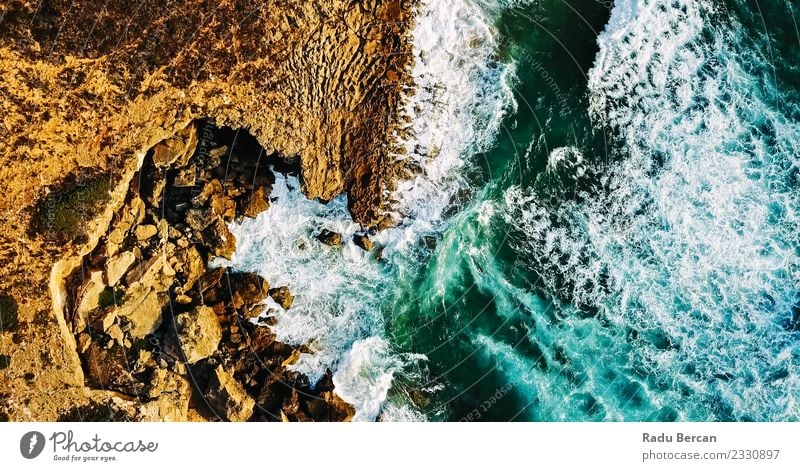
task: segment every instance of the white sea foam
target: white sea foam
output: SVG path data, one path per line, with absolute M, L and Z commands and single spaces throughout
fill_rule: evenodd
M 497 133 L 503 114 L 514 102 L 508 85 L 514 70 L 495 61 L 495 43 L 488 17 L 469 0 L 422 1 L 418 8 L 413 37 L 415 63 L 413 71 L 414 87 L 405 99 L 402 114 L 411 120 L 407 138 L 400 143 L 406 151 L 397 156 L 420 167 L 420 176 L 400 184 L 394 196 L 397 211 L 404 217 L 399 227 L 387 230 L 373 238 L 383 248 L 384 261 L 377 261 L 352 243 L 352 235 L 361 229 L 349 216 L 345 197 L 339 197 L 327 204 L 307 200 L 299 191 L 298 179 L 277 175 L 270 209 L 252 220 L 230 226 L 237 239 L 237 249 L 231 262 L 217 261 L 236 270 L 259 272 L 274 286 L 287 285 L 295 295 L 294 305 L 287 311 L 273 305 L 267 313 L 278 321 L 273 329 L 281 342 L 310 345 L 312 353 L 302 354 L 294 369 L 307 375 L 313 384 L 330 368 L 337 395 L 356 407 L 356 420 L 374 420 L 380 413 L 382 420 L 406 420 L 419 415 L 406 406 L 385 404 L 394 378 L 422 357 L 394 351 L 384 339 L 383 303 L 389 296 L 397 276 L 411 276 L 416 268 L 419 237 L 441 231 L 444 211 L 458 190 L 468 184 L 462 174 L 471 154 L 485 148 Z M 324 246 L 315 240 L 313 235 L 323 228 L 341 233 L 345 243 L 342 249 Z
M 399 355 L 392 352 L 387 342 L 379 337 L 372 337 L 354 342 L 350 350 L 344 354 L 333 377 L 337 394 L 348 403 L 358 405 L 357 414 L 354 420 L 374 420 L 381 412 L 395 374 L 414 361 L 424 360 L 425 356 L 417 355 Z M 413 415 L 413 411 L 395 405 L 388 414 L 381 414 L 384 420 L 390 417 L 398 418 L 404 416 Z
M 515 186 L 506 193 L 507 220 L 523 229 L 527 239 L 518 242 L 545 276 L 551 290 L 580 305 L 594 306 L 618 328 L 629 328 L 645 335 L 638 343 L 638 367 L 668 382 L 682 408 L 701 403 L 711 418 L 797 418 L 800 375 L 796 342 L 779 324 L 796 301 L 800 263 L 797 252 L 800 202 L 788 172 L 797 168 L 800 127 L 777 111 L 769 100 L 777 93 L 749 71 L 765 59 L 733 28 L 709 22 L 710 8 L 705 2 L 682 0 L 655 1 L 617 0 L 608 26 L 599 39 L 600 51 L 589 79 L 591 111 L 598 124 L 615 129 L 625 146 L 622 160 L 607 171 L 597 193 L 555 208 L 546 207 L 532 194 Z M 672 347 L 658 346 L 645 339 L 649 332 L 662 332 Z M 695 392 L 691 397 L 682 396 L 681 387 Z
M 420 3 L 413 35 L 415 67 L 413 71 L 414 93 L 407 97 L 402 114 L 410 120 L 410 140 L 400 140 L 405 150 L 399 157 L 415 163 L 422 171 L 418 177 L 401 183 L 396 191 L 397 209 L 406 216 L 406 231 L 413 235 L 405 240 L 412 240 L 420 234 L 437 230 L 444 211 L 458 190 L 466 186 L 464 167 L 469 161 L 469 156 L 488 147 L 499 131 L 503 117 L 508 110 L 516 105 L 510 88 L 514 73 L 513 66 L 498 63 L 495 57 L 496 41 L 488 16 L 479 5 L 467 0 L 425 0 Z

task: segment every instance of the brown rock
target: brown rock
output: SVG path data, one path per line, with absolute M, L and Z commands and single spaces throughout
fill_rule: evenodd
M 222 331 L 216 315 L 212 308 L 205 306 L 200 306 L 188 313 L 180 314 L 176 319 L 178 343 L 185 356 L 187 363 L 192 364 L 210 356 L 215 353 L 222 338 Z
M 84 287 L 80 298 L 80 302 L 76 311 L 73 328 L 77 332 L 82 331 L 86 326 L 88 322 L 88 318 L 90 313 L 99 307 L 100 294 L 104 291 L 106 287 L 103 281 L 103 272 L 98 270 L 91 273 L 89 281 Z
M 209 383 L 205 398 L 206 398 L 213 409 L 228 420 L 234 422 L 243 422 L 249 420 L 253 413 L 255 402 L 246 392 L 242 386 L 228 373 L 220 366 L 216 368 Z
M 210 158 L 208 164 L 211 167 L 217 167 L 221 165 L 223 157 L 227 157 L 229 150 L 228 146 L 224 146 L 212 149 L 209 153 Z
M 129 213 L 132 217 L 133 224 L 138 225 L 142 223 L 146 214 L 146 207 L 144 202 L 141 198 L 137 197 L 133 197 L 127 209 Z
M 353 407 L 342 400 L 331 392 L 327 392 L 318 397 L 307 398 L 306 406 L 308 411 L 308 415 L 315 421 L 322 422 L 337 422 L 348 421 L 355 415 L 355 411 Z
M 330 246 L 338 246 L 342 244 L 342 239 L 341 234 L 324 229 L 317 236 L 318 240 L 323 243 Z
M 190 125 L 177 133 L 175 136 L 164 140 L 157 144 L 153 149 L 153 162 L 157 167 L 166 168 L 174 164 L 178 166 L 185 166 L 194 152 L 197 145 L 197 135 L 195 125 Z
M 206 271 L 206 266 L 202 257 L 196 247 L 192 246 L 187 249 L 180 252 L 180 256 L 182 263 L 184 276 L 186 280 L 181 290 L 185 293 L 192 289 L 197 281 Z
M 140 226 L 137 226 L 135 230 L 135 236 L 139 242 L 144 242 L 154 236 L 158 233 L 158 228 L 154 225 L 144 225 Z
M 221 195 L 223 191 L 223 187 L 221 182 L 217 179 L 212 179 L 204 186 L 201 192 L 195 199 L 196 202 L 201 205 L 205 205 L 210 199 L 214 195 Z
M 213 290 L 220 287 L 222 279 L 226 272 L 225 268 L 216 268 L 208 271 L 198 280 L 197 284 L 198 290 L 202 295 L 206 296 L 210 290 Z
M 373 247 L 373 243 L 370 238 L 366 235 L 362 235 L 356 234 L 353 238 L 354 243 L 361 248 L 366 251 L 370 251 Z
M 397 222 L 391 216 L 387 215 L 380 218 L 375 226 L 377 230 L 382 231 L 396 226 Z
M 236 203 L 232 198 L 218 194 L 214 194 L 211 198 L 211 207 L 214 212 L 225 221 L 230 221 L 236 216 Z
M 270 206 L 269 199 L 269 190 L 264 186 L 259 186 L 252 192 L 247 199 L 243 212 L 244 216 L 251 218 L 255 218 L 260 213 L 268 210 Z
M 238 309 L 247 306 L 252 306 L 264 300 L 267 296 L 270 290 L 269 283 L 259 275 L 250 273 L 236 273 L 229 275 L 230 287 L 233 293 L 231 301 L 232 306 Z
M 114 324 L 109 326 L 106 330 L 106 332 L 112 340 L 116 341 L 118 345 L 125 345 L 124 338 L 124 333 L 118 325 Z
M 117 318 L 115 312 L 109 312 L 102 315 L 92 324 L 93 328 L 102 332 L 107 332 L 110 327 L 116 322 Z
M 86 352 L 92 342 L 91 336 L 87 333 L 84 332 L 79 335 L 77 339 L 77 351 L 82 354 Z
M 288 310 L 292 306 L 294 298 L 288 287 L 279 287 L 269 290 L 269 294 L 272 299 L 283 308 Z
M 122 229 L 118 227 L 113 230 L 107 235 L 106 240 L 106 254 L 108 258 L 115 256 L 124 242 L 127 231 Z
M 87 350 L 85 356 L 87 379 L 93 387 L 116 390 L 131 395 L 139 395 L 145 387 L 135 380 L 129 371 L 128 364 L 123 347 L 115 345 L 109 349 L 103 349 L 96 343 L 91 343 Z
M 141 280 L 148 271 L 155 265 L 162 262 L 159 257 L 148 257 L 138 263 L 126 273 L 124 277 L 126 284 L 131 285 L 135 282 Z
M 165 295 L 160 294 L 151 288 L 137 284 L 128 291 L 123 305 L 117 309 L 116 314 L 120 319 L 124 319 L 129 324 L 129 328 L 128 332 L 132 338 L 137 339 L 143 338 L 152 333 L 159 327 L 162 321 L 162 310 L 166 299 Z
M 192 168 L 182 168 L 175 177 L 174 184 L 175 188 L 183 188 L 194 187 L 196 183 L 197 173 L 196 169 Z
M 220 219 L 215 219 L 217 220 L 202 232 L 203 241 L 212 251 L 216 256 L 230 259 L 235 251 L 236 247 L 236 242 L 235 237 L 230 231 L 225 223 Z
M 250 319 L 256 318 L 263 314 L 265 310 L 265 304 L 256 304 L 249 307 L 245 306 L 243 314 L 245 318 Z
M 209 209 L 192 209 L 187 211 L 186 216 L 186 223 L 193 229 L 201 233 L 204 230 L 217 220 L 214 215 Z
M 143 404 L 139 410 L 143 421 L 183 422 L 187 420 L 189 403 L 191 395 L 191 388 L 189 382 L 181 376 L 168 370 L 156 369 L 151 377 L 147 396 L 155 400 Z
M 136 260 L 135 255 L 130 251 L 128 251 L 113 257 L 106 262 L 106 276 L 109 286 L 115 286 L 126 273 Z
M 158 368 L 152 372 L 147 393 L 148 398 L 156 398 L 166 393 L 179 392 L 186 395 L 191 390 L 190 385 L 186 379 L 179 375 L 167 370 Z
M 161 207 L 162 199 L 166 185 L 166 181 L 162 174 L 152 178 L 150 191 L 140 196 L 152 207 Z

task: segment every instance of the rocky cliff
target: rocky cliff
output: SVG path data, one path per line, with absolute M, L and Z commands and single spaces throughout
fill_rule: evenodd
M 211 118 L 217 125 L 247 130 L 269 154 L 299 166 L 305 195 L 325 200 L 346 192 L 354 218 L 366 225 L 378 224 L 400 165 L 390 138 L 402 129 L 395 112 L 405 88 L 409 87 L 410 48 L 406 35 L 412 19 L 410 2 L 382 0 L 352 1 L 322 1 L 158 0 L 143 2 L 64 0 L 29 2 L 0 2 L 0 180 L 0 316 L 0 419 L 47 420 L 82 417 L 113 418 L 136 416 L 137 403 L 119 391 L 95 387 L 86 379 L 87 359 L 77 354 L 84 346 L 64 315 L 70 303 L 65 281 L 102 242 L 108 247 L 109 229 L 130 197 L 133 178 L 152 148 L 177 136 L 197 120 Z M 218 396 L 235 390 L 225 369 L 207 373 Z M 152 383 L 180 381 L 164 373 L 153 373 Z M 149 228 L 136 228 L 134 236 L 146 238 Z

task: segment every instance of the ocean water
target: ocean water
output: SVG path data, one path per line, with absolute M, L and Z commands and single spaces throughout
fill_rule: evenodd
M 429 0 L 420 3 L 414 32 L 415 86 L 402 111 L 409 123 L 401 156 L 420 168 L 419 176 L 398 185 L 394 215 L 399 225 L 374 237 L 382 257 L 363 252 L 352 244 L 352 235 L 361 229 L 348 215 L 344 197 L 325 204 L 302 197 L 296 177 L 278 175 L 270 211 L 232 227 L 239 243 L 231 268 L 261 272 L 273 286 L 288 285 L 297 298 L 288 312 L 271 303 L 264 315 L 276 318 L 275 332 L 282 341 L 312 346 L 294 367 L 314 381 L 330 369 L 338 395 L 357 407 L 357 420 L 797 420 L 800 416 L 800 212 L 800 35 L 796 13 L 800 4 L 784 1 L 631 0 L 575 2 L 548 0 Z M 331 248 L 315 242 L 313 235 L 323 227 L 344 234 L 345 247 Z

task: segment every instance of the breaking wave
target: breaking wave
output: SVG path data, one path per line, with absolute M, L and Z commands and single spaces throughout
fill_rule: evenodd
M 542 290 L 595 316 L 590 320 L 565 317 L 563 323 L 592 324 L 592 335 L 582 330 L 587 349 L 594 349 L 597 331 L 621 332 L 615 339 L 631 347 L 615 346 L 627 386 L 621 391 L 641 403 L 672 406 L 678 418 L 700 420 L 784 420 L 800 418 L 800 353 L 797 328 L 798 285 L 800 280 L 798 159 L 800 155 L 800 125 L 788 116 L 797 113 L 771 78 L 771 65 L 752 38 L 747 37 L 731 15 L 724 15 L 719 4 L 685 0 L 658 1 L 616 0 L 608 26 L 598 39 L 600 50 L 589 79 L 591 114 L 597 125 L 614 131 L 620 150 L 613 163 L 593 169 L 596 179 L 585 183 L 592 188 L 554 206 L 533 191 L 515 186 L 505 192 L 505 221 L 516 229 L 515 248 L 526 255 L 529 268 L 540 275 Z M 641 419 L 628 403 L 609 418 Z
M 411 375 L 414 363 L 424 360 L 423 356 L 395 351 L 385 338 L 384 309 L 398 276 L 407 276 L 419 268 L 419 261 L 426 255 L 418 242 L 421 237 L 441 232 L 446 209 L 460 189 L 469 185 L 464 175 L 470 156 L 488 145 L 499 127 L 502 116 L 513 103 L 508 85 L 514 71 L 494 58 L 496 45 L 488 19 L 478 6 L 467 0 L 422 1 L 419 6 L 413 36 L 414 55 L 413 86 L 408 92 L 402 112 L 410 124 L 398 141 L 405 150 L 399 157 L 420 168 L 418 177 L 400 183 L 394 197 L 398 226 L 376 235 L 373 239 L 383 252 L 379 259 L 355 246 L 351 236 L 363 229 L 350 218 L 345 197 L 339 197 L 326 204 L 309 200 L 300 193 L 298 178 L 278 174 L 271 197 L 271 208 L 256 218 L 230 226 L 238 244 L 231 262 L 216 261 L 235 270 L 261 273 L 273 286 L 288 286 L 295 295 L 295 302 L 288 311 L 271 302 L 265 315 L 276 320 L 273 329 L 279 341 L 296 345 L 307 344 L 313 352 L 302 354 L 292 369 L 307 375 L 313 384 L 331 369 L 336 393 L 356 408 L 355 420 L 417 420 L 423 416 L 404 405 L 387 403 L 387 396 L 397 375 Z M 318 243 L 313 236 L 323 228 L 342 234 L 343 248 L 334 248 Z

